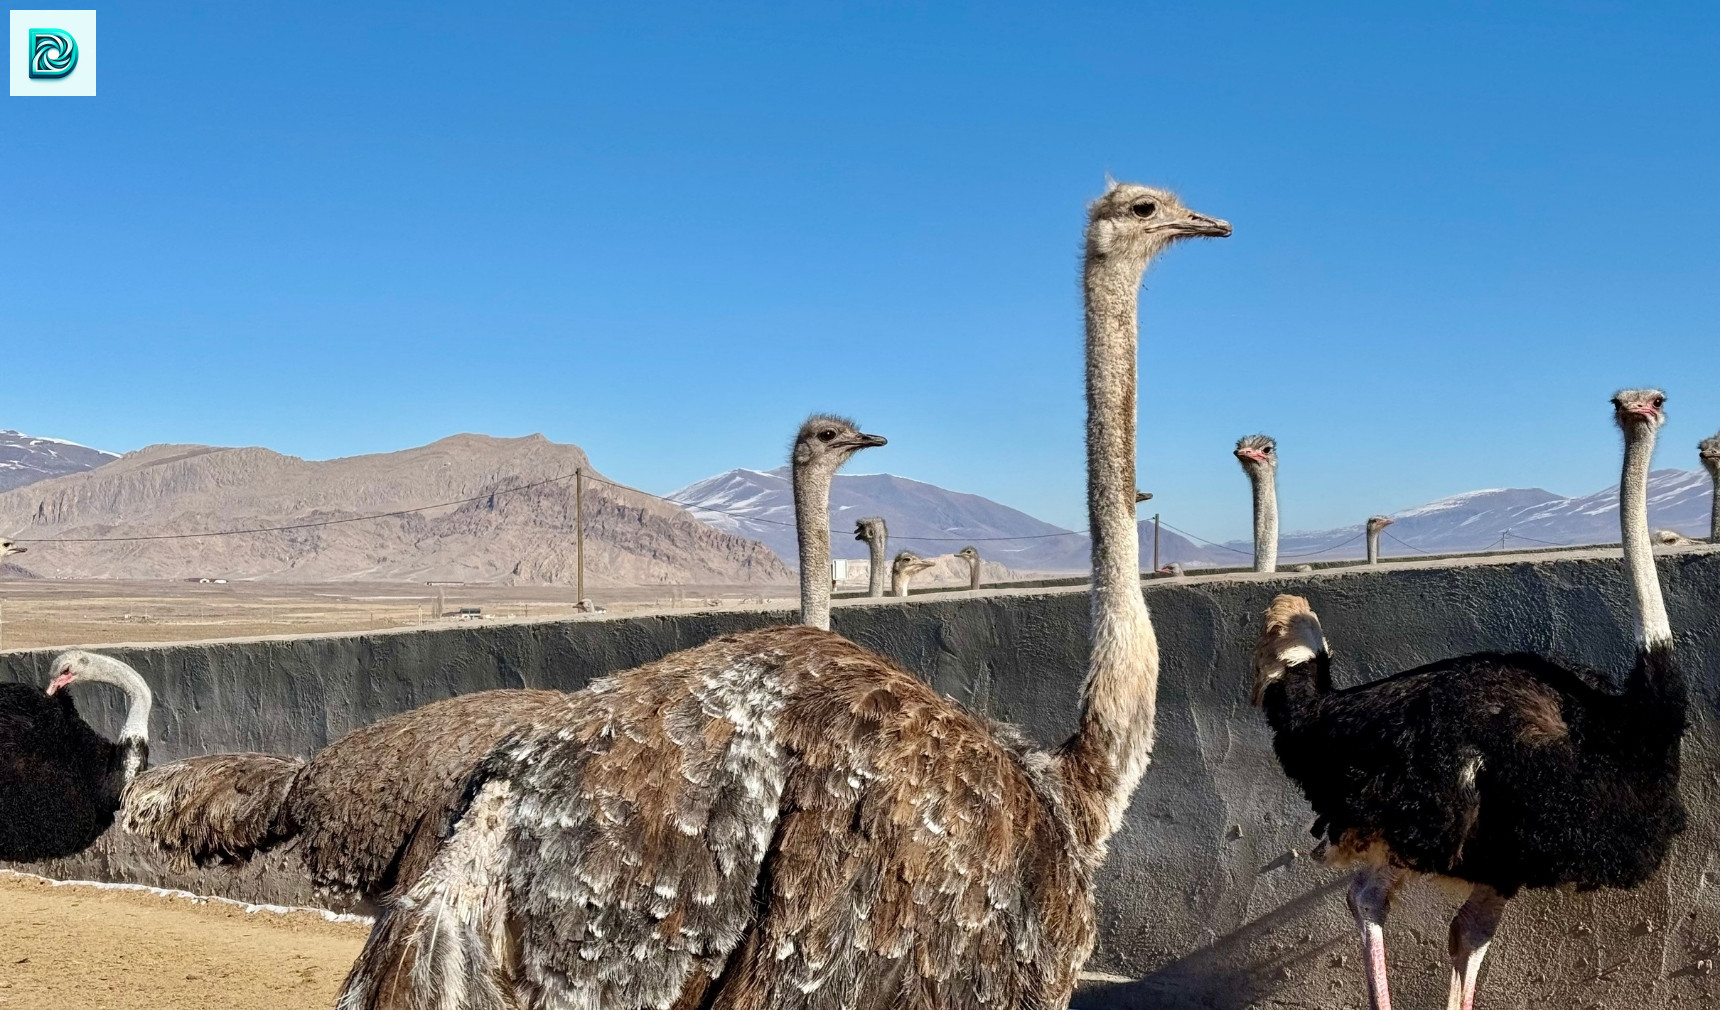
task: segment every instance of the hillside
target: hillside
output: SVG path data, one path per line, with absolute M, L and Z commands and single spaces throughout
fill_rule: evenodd
M 115 454 L 62 440 L 28 435 L 14 430 L 0 429 L 0 493 L 53 477 L 86 471 L 118 458 Z
M 0 531 L 17 539 L 148 537 L 321 522 L 476 497 L 572 473 L 577 467 L 598 478 L 580 447 L 550 442 L 539 435 L 509 439 L 467 434 L 397 452 L 313 462 L 259 448 L 158 445 L 127 454 L 94 470 L 56 477 L 0 494 Z M 212 578 L 297 580 L 439 580 L 570 584 L 575 581 L 574 488 L 571 479 L 424 512 L 304 529 L 234 536 L 96 543 L 29 543 L 28 568 L 48 578 Z M 757 544 L 711 529 L 671 505 L 591 479 L 585 484 L 587 586 L 675 583 L 786 583 L 793 576 L 775 555 Z
M 889 474 L 839 474 L 832 487 L 833 557 L 854 559 L 868 557 L 866 546 L 851 537 L 855 519 L 883 515 L 889 526 L 892 553 L 903 548 L 927 556 L 951 553 L 972 542 L 983 558 L 1019 573 L 1085 572 L 1089 565 L 1089 543 L 1085 534 L 1069 531 L 988 499 Z M 792 495 L 787 466 L 768 471 L 737 468 L 692 484 L 669 495 L 710 527 L 762 542 L 792 566 L 796 558 Z M 1160 561 L 1212 565 L 1237 563 L 1234 557 L 1221 550 L 1200 547 L 1167 529 L 1162 531 Z M 1142 524 L 1142 566 L 1151 561 L 1151 522 Z

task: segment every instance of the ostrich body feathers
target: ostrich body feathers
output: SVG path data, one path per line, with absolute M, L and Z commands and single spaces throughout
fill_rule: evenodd
M 29 861 L 68 856 L 89 847 L 112 823 L 118 804 L 127 750 L 139 764 L 147 757 L 147 746 L 136 740 L 119 746 L 103 738 L 79 716 L 68 691 L 50 695 L 31 685 L 5 682 L 0 685 L 0 860 Z

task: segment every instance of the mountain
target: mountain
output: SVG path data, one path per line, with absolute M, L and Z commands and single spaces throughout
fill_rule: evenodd
M 605 483 L 578 446 L 550 442 L 540 435 L 508 439 L 465 434 L 397 452 L 314 462 L 261 449 L 158 444 L 123 456 L 93 470 L 52 478 L 0 494 L 0 533 L 27 540 L 108 538 L 109 542 L 29 543 L 28 568 L 49 578 L 197 578 L 299 580 L 420 580 L 571 584 L 576 580 L 574 485 L 569 476 L 578 468 L 585 471 L 586 569 L 588 585 L 789 583 L 793 576 L 776 556 L 760 545 L 709 528 L 673 505 Z M 113 542 L 115 537 L 152 537 L 325 522 L 476 498 L 459 504 L 376 519 L 249 535 Z
M 1056 526 L 985 498 L 889 474 L 839 474 L 833 483 L 831 499 L 832 554 L 838 558 L 867 558 L 866 545 L 852 539 L 854 521 L 865 516 L 884 516 L 889 526 L 891 553 L 904 549 L 927 556 L 952 553 L 971 542 L 985 560 L 999 563 L 1016 572 L 1085 572 L 1089 566 L 1088 536 Z M 668 496 L 712 528 L 764 543 L 789 565 L 797 564 L 792 495 L 787 466 L 772 470 L 734 469 L 694 483 Z M 1161 531 L 1161 563 L 1237 564 L 1225 551 L 1199 547 L 1168 529 Z M 1142 524 L 1142 567 L 1151 561 L 1151 521 Z
M 1617 489 L 1614 485 L 1580 497 L 1565 497 L 1544 489 L 1486 489 L 1452 496 L 1391 514 L 1395 523 L 1384 531 L 1381 543 L 1382 556 L 1401 556 L 1500 549 L 1616 543 L 1619 538 Z M 1665 469 L 1651 472 L 1648 492 L 1651 527 L 1672 529 L 1697 538 L 1708 535 L 1712 483 L 1706 472 Z M 1280 561 L 1286 565 L 1301 560 L 1335 560 L 1365 556 L 1362 523 L 1333 529 L 1286 534 L 1280 537 Z M 1231 541 L 1227 546 L 1239 550 L 1248 548 L 1248 541 Z
M 0 429 L 0 492 L 22 487 L 48 478 L 90 470 L 118 458 L 115 454 L 62 440 L 28 435 L 12 430 Z

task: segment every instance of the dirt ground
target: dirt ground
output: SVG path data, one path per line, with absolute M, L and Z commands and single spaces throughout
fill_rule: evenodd
M 49 648 L 151 642 L 185 642 L 232 638 L 442 626 L 463 620 L 502 621 L 566 619 L 577 615 L 577 594 L 571 587 L 357 582 L 298 584 L 266 582 L 194 583 L 160 581 L 70 580 L 0 578 L 0 649 Z M 659 586 L 591 589 L 587 594 L 613 614 L 767 603 L 786 607 L 794 602 L 795 587 Z M 461 609 L 477 610 L 478 616 L 462 617 Z
M 353 922 L 331 922 L 312 912 L 247 912 L 242 906 L 221 902 L 200 902 L 143 891 L 98 888 L 72 884 L 56 886 L 38 878 L 0 873 L 0 1010 L 294 1010 L 332 1007 L 339 986 L 361 948 L 368 926 Z

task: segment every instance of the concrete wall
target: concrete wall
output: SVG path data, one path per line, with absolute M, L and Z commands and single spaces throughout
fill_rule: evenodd
M 1102 875 L 1100 945 L 1089 968 L 1136 980 L 1089 989 L 1078 1002 L 1091 1007 L 1361 1006 L 1366 1002 L 1340 878 L 1308 859 L 1310 811 L 1276 766 L 1263 718 L 1247 705 L 1247 658 L 1261 610 L 1274 593 L 1292 588 L 1311 597 L 1334 647 L 1340 684 L 1356 683 L 1445 656 L 1489 648 L 1532 649 L 1604 671 L 1623 672 L 1631 661 L 1630 611 L 1618 562 L 1593 555 L 1475 563 L 1412 563 L 1298 575 L 1242 575 L 1153 581 L 1145 588 L 1165 653 L 1158 752 Z M 783 619 L 781 614 L 734 612 L 667 617 L 470 627 L 439 631 L 110 650 L 138 667 L 159 690 L 153 749 L 158 761 L 227 748 L 308 754 L 356 724 L 455 693 L 504 686 L 576 687 L 598 672 L 622 669 L 725 632 Z M 1483 979 L 1487 1007 L 1701 1006 L 1720 993 L 1711 964 L 1720 957 L 1720 818 L 1716 698 L 1720 685 L 1720 551 L 1700 549 L 1663 558 L 1662 572 L 1680 653 L 1694 685 L 1692 729 L 1686 740 L 1684 789 L 1693 817 L 1664 872 L 1636 893 L 1529 893 L 1511 904 Z M 965 594 L 839 607 L 837 630 L 897 659 L 964 703 L 1025 725 L 1036 738 L 1053 744 L 1072 730 L 1088 620 L 1085 594 L 1067 591 Z M 134 880 L 253 899 L 304 904 L 313 900 L 285 858 L 243 870 L 176 874 L 112 833 L 90 853 L 46 868 L 53 875 Z M 1396 994 L 1405 1007 L 1442 1005 L 1446 920 L 1460 898 L 1425 885 L 1404 895 L 1388 929 Z M 0 659 L 0 677 L 43 681 L 49 654 L 13 653 Z M 118 701 L 91 687 L 78 700 L 100 726 L 117 726 Z

